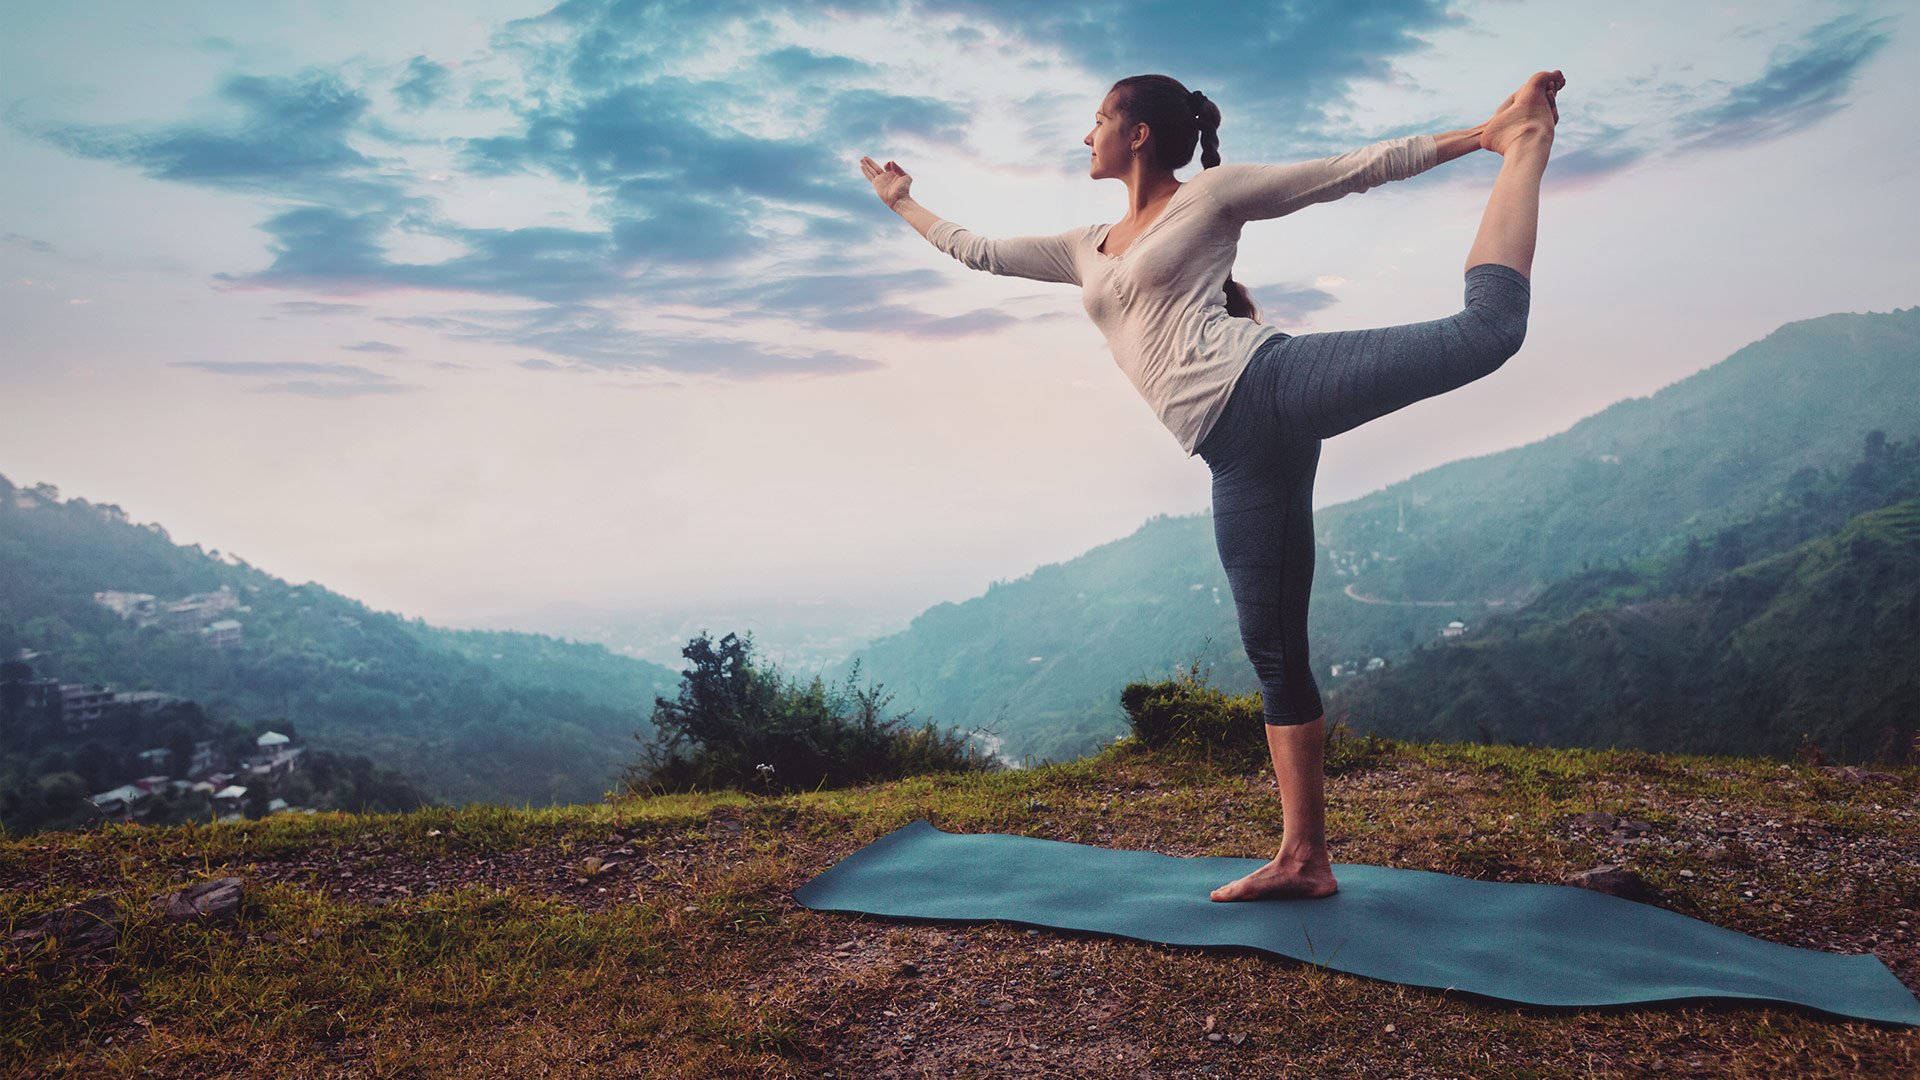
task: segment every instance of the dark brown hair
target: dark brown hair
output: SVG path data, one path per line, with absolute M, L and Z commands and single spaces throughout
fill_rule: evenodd
M 1190 91 L 1177 80 L 1165 75 L 1147 74 L 1123 78 L 1114 84 L 1115 105 L 1126 126 L 1143 123 L 1149 126 L 1149 151 L 1156 163 L 1171 172 L 1190 163 L 1198 142 L 1203 169 L 1221 164 L 1217 132 L 1222 118 L 1218 107 L 1198 91 Z M 1259 309 L 1244 286 L 1232 279 L 1230 272 L 1224 284 L 1228 314 L 1260 322 Z

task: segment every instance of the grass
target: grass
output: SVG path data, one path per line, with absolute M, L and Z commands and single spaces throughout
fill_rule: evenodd
M 1916 1034 L 1780 1006 L 1699 1001 L 1624 1009 L 1543 1010 L 1369 980 L 1265 954 L 1191 949 L 994 924 L 918 923 L 809 912 L 790 901 L 791 890 L 869 841 L 922 816 L 946 831 L 999 831 L 1186 855 L 1267 856 L 1277 847 L 1282 820 L 1271 774 L 1239 757 L 1154 751 L 1129 738 L 1088 760 L 1014 773 L 924 776 L 870 787 L 775 796 L 702 793 L 543 809 L 472 806 L 393 815 L 281 815 L 259 821 L 160 828 L 132 826 L 0 840 L 0 932 L 61 904 L 110 894 L 122 918 L 117 944 L 95 956 L 74 956 L 58 942 L 0 952 L 0 1076 L 631 1076 L 1114 1075 L 1502 1075 L 1915 1075 Z M 1625 861 L 1661 891 L 1662 906 L 1775 941 L 1882 956 L 1910 986 L 1920 985 L 1913 910 L 1920 905 L 1920 770 L 1902 769 L 1896 782 L 1847 783 L 1805 766 L 1754 760 L 1342 739 L 1329 749 L 1328 829 L 1336 860 L 1546 883 L 1603 861 Z M 166 922 L 146 897 L 230 873 L 247 882 L 239 916 L 207 925 Z M 1570 820 L 1594 808 L 1653 823 L 1650 843 L 1621 847 Z

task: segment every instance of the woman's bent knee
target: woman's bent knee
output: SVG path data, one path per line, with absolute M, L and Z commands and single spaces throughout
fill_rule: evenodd
M 1468 333 L 1493 370 L 1519 351 L 1525 339 L 1530 305 L 1530 281 L 1516 269 L 1497 263 L 1483 263 L 1470 268 L 1466 273 L 1466 308 L 1462 315 Z

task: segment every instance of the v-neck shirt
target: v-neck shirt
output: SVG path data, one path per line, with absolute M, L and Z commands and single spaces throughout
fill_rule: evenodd
M 1114 252 L 1103 250 L 1111 234 L 1112 224 L 1101 225 L 1101 234 L 1095 245 L 1096 253 L 1108 258 L 1121 258 L 1158 225 L 1165 217 L 1173 202 L 1179 199 L 1188 186 L 1183 182 L 1162 203 L 1160 211 L 1148 225 L 1137 233 L 1124 251 Z
M 993 239 L 979 236 L 949 220 L 939 219 L 927 233 L 928 241 L 966 266 L 993 274 L 1080 285 L 1084 309 L 1106 339 L 1117 364 L 1190 457 L 1222 413 L 1234 385 L 1261 344 L 1283 332 L 1275 327 L 1227 314 L 1224 283 L 1233 266 L 1242 226 L 1420 173 L 1434 166 L 1438 150 L 1431 134 L 1382 141 L 1329 158 L 1281 165 L 1223 164 L 1201 170 L 1169 198 L 1159 213 L 1118 255 L 1098 251 L 1113 226 L 1109 223 L 1081 226 L 1053 235 Z

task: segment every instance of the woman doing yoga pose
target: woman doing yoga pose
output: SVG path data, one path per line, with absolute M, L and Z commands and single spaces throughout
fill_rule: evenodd
M 910 177 L 895 162 L 860 161 L 879 198 L 940 249 L 975 270 L 1081 286 L 1084 308 L 1105 336 L 1119 365 L 1189 454 L 1199 454 L 1211 469 L 1215 539 L 1234 597 L 1242 640 L 1262 687 L 1265 729 L 1283 805 L 1283 838 L 1274 860 L 1209 894 L 1217 901 L 1326 896 L 1337 890 L 1324 833 L 1324 715 L 1308 660 L 1307 611 L 1315 554 L 1310 501 L 1322 440 L 1491 373 L 1518 351 L 1525 337 L 1541 180 L 1549 158 L 1563 77 L 1558 70 L 1535 73 L 1483 123 L 1466 129 L 1387 140 L 1326 159 L 1282 165 L 1219 164 L 1217 105 L 1165 75 L 1140 75 L 1118 81 L 1100 104 L 1089 135 L 1091 178 L 1122 178 L 1129 191 L 1129 212 L 1119 223 L 1077 227 L 1055 235 L 988 239 L 932 214 L 909 197 Z M 1443 319 L 1388 327 L 1291 336 L 1260 322 L 1250 295 L 1230 274 L 1242 226 L 1413 175 L 1481 148 L 1504 158 L 1465 264 L 1465 307 Z M 1198 141 L 1203 170 L 1183 183 L 1173 173 L 1191 159 Z

